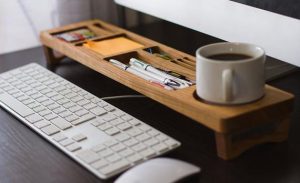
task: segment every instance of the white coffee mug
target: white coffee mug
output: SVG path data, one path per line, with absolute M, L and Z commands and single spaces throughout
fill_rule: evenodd
M 260 99 L 264 94 L 265 76 L 264 72 L 265 54 L 263 49 L 255 45 L 244 43 L 234 43 L 226 42 L 224 43 L 218 43 L 212 44 L 199 48 L 196 52 L 196 57 L 197 61 L 196 66 L 196 91 L 198 96 L 205 101 L 218 104 L 241 104 L 251 102 Z

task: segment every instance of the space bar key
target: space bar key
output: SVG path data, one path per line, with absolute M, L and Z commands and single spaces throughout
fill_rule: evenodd
M 31 114 L 34 114 L 34 111 L 31 109 L 27 107 L 27 106 L 20 102 L 16 99 L 12 97 L 12 96 L 5 93 L 1 94 L 0 95 L 0 101 L 17 113 L 23 117 L 25 117 Z

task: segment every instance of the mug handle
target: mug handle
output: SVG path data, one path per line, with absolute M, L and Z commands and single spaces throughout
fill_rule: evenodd
M 232 101 L 233 99 L 233 70 L 229 69 L 227 69 L 222 72 L 222 84 L 223 96 L 223 100 L 226 102 Z

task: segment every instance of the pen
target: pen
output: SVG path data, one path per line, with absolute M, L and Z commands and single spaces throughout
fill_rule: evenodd
M 177 89 L 185 88 L 186 87 L 182 85 L 176 81 L 175 81 L 171 79 L 160 76 L 156 74 L 143 69 L 139 67 L 134 66 L 136 65 L 131 65 L 131 69 L 132 68 L 142 73 L 151 77 L 168 86 L 170 86 L 176 89 Z
M 116 66 L 133 74 L 148 81 L 153 84 L 157 86 L 159 86 L 165 89 L 170 90 L 175 90 L 172 87 L 165 85 L 164 84 L 159 82 L 160 81 L 155 81 L 155 79 L 136 70 L 131 67 L 127 66 L 129 65 L 124 64 L 119 61 L 114 59 L 110 59 L 109 62 Z
M 175 81 L 181 85 L 183 86 L 180 88 L 184 88 L 189 86 L 193 84 L 192 83 L 188 81 L 181 79 L 178 78 L 161 71 L 155 68 L 149 64 L 147 64 L 137 59 L 133 58 L 130 59 L 130 64 L 135 66 L 139 68 L 141 68 L 145 70 L 155 74 L 161 77 L 167 78 L 171 80 Z

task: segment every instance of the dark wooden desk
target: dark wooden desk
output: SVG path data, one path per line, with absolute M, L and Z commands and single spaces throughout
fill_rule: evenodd
M 203 170 L 200 177 L 199 182 L 204 183 L 211 183 L 220 182 L 224 183 L 270 182 L 274 183 L 291 182 L 300 182 L 300 75 L 300 71 L 274 81 L 269 84 L 290 92 L 296 95 L 295 107 L 292 117 L 289 140 L 283 143 L 275 144 L 267 144 L 256 147 L 245 153 L 238 158 L 231 161 L 225 161 L 217 158 L 214 140 L 214 135 L 211 131 L 195 122 L 147 98 L 138 98 L 111 100 L 109 102 L 127 112 L 182 142 L 182 147 L 165 156 L 184 160 L 200 166 Z M 20 122 L 7 112 L 0 108 L 0 183 L 23 182 L 72 182 L 77 183 L 86 182 L 111 182 L 115 179 L 104 181 L 97 178 Z M 120 95 L 137 93 L 77 63 L 66 60 L 54 71 L 65 78 L 99 97 Z M 142 28 L 135 31 L 186 52 L 192 54 L 198 46 L 218 40 L 209 38 L 205 39 L 196 38 L 195 33 L 188 30 L 183 30 L 177 27 L 171 27 L 177 30 L 174 34 L 158 31 L 168 25 L 162 24 L 158 28 L 148 29 Z M 8 70 L 31 62 L 35 62 L 46 65 L 41 47 L 27 50 L 0 56 L 0 72 Z

